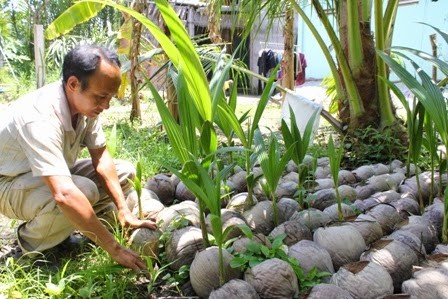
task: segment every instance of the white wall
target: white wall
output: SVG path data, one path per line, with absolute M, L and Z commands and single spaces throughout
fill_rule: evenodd
M 429 35 L 436 32 L 432 28 L 417 22 L 425 22 L 448 33 L 448 0 L 439 0 L 435 3 L 430 0 L 420 0 L 417 4 L 399 5 L 393 40 L 393 46 L 403 46 L 417 49 L 428 53 L 432 53 Z M 330 71 L 326 60 L 321 50 L 310 31 L 300 18 L 298 21 L 298 46 L 305 55 L 308 66 L 306 70 L 307 80 L 317 79 L 321 79 L 327 75 Z M 443 60 L 448 61 L 448 49 L 447 44 L 440 35 L 436 35 L 439 47 L 439 54 Z M 323 35 L 327 45 L 331 45 L 322 26 L 314 11 L 309 15 L 313 23 Z M 431 65 L 420 60 L 416 60 L 425 70 L 429 74 L 431 74 Z M 393 75 L 390 79 L 394 80 Z M 372 30 L 374 29 L 372 23 Z

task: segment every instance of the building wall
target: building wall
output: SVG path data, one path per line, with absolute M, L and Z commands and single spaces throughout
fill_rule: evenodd
M 448 31 L 448 0 L 439 0 L 436 2 L 429 0 L 421 0 L 417 1 L 409 1 L 411 4 L 399 5 L 392 46 L 401 46 L 418 49 L 428 53 L 432 53 L 429 35 L 436 32 L 431 27 L 420 24 L 417 22 L 425 22 L 444 31 Z M 317 79 L 321 79 L 328 75 L 330 71 L 327 63 L 320 48 L 309 30 L 300 18 L 298 21 L 298 46 L 305 55 L 308 67 L 306 68 L 307 80 Z M 448 49 L 447 44 L 440 35 L 437 35 L 439 49 L 438 50 L 441 59 L 448 61 Z M 319 31 L 325 34 L 324 40 L 330 45 L 329 40 L 314 11 L 309 16 Z M 417 58 L 416 60 L 425 70 L 429 74 L 431 74 L 431 65 Z M 390 78 L 395 81 L 396 77 L 393 76 Z M 409 66 L 407 70 L 412 70 Z

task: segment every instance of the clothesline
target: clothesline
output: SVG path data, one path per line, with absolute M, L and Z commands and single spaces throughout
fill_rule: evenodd
M 284 43 L 268 42 L 260 42 L 260 45 L 264 45 L 265 47 L 272 46 L 280 46 L 284 47 Z M 300 47 L 297 45 L 293 45 L 294 48 L 296 48 L 295 50 L 297 51 Z

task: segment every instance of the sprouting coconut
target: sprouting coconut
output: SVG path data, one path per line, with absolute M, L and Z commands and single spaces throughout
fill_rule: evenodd
M 367 261 L 359 261 L 357 262 L 349 263 L 341 267 L 331 278 L 330 283 L 334 284 L 348 291 L 354 298 L 371 299 L 383 298 L 385 296 L 393 294 L 393 282 L 389 273 L 381 266 L 375 263 Z
M 219 258 L 219 252 L 218 247 L 213 246 L 197 253 L 190 267 L 190 281 L 193 289 L 200 298 L 207 298 L 213 290 L 220 287 Z M 239 269 L 230 267 L 230 262 L 233 257 L 228 251 L 222 249 L 224 272 L 225 274 L 223 284 L 231 280 L 240 278 L 242 274 Z
M 248 192 L 242 192 L 232 196 L 228 203 L 226 208 L 229 209 L 237 211 L 241 213 L 245 211 L 250 209 L 252 207 L 248 204 L 250 203 L 247 197 L 248 197 Z M 258 202 L 257 199 L 253 194 L 252 196 L 252 202 L 255 206 Z
M 273 239 L 278 236 L 284 234 L 286 235 L 284 242 L 285 245 L 290 246 L 302 240 L 312 240 L 312 234 L 308 227 L 298 221 L 294 220 L 290 220 L 282 223 L 273 229 L 269 235 L 270 238 Z
M 399 241 L 395 240 L 387 240 L 383 239 L 374 243 L 369 250 L 365 252 L 361 255 L 360 260 L 371 261 L 383 267 L 389 273 L 392 278 L 395 292 L 401 292 L 401 285 L 403 281 L 410 278 L 412 274 L 412 266 L 418 264 L 418 258 L 413 249 Z
M 286 262 L 276 258 L 266 260 L 255 266 L 247 270 L 244 275 L 244 279 L 253 286 L 261 298 L 277 299 L 284 298 L 295 298 L 298 294 L 299 289 L 298 286 L 298 280 L 291 266 Z
M 158 199 L 158 197 L 153 191 L 143 188 L 142 189 L 141 200 L 142 212 L 144 219 L 155 219 L 160 211 L 165 207 Z M 130 209 L 134 215 L 139 216 L 138 196 L 136 191 L 132 191 L 128 196 L 126 201 L 127 201 L 128 206 L 133 206 Z
M 392 205 L 384 204 L 379 204 L 371 209 L 366 213 L 376 219 L 381 226 L 385 234 L 392 232 L 397 224 L 403 220 L 398 213 L 396 209 Z
M 398 229 L 391 234 L 389 235 L 384 237 L 383 239 L 388 240 L 396 240 L 406 245 L 412 249 L 419 259 L 424 259 L 426 256 L 426 251 L 424 246 L 420 239 L 415 234 L 410 231 L 402 230 L 403 229 Z
M 327 250 L 318 245 L 314 242 L 309 240 L 302 240 L 297 243 L 289 247 L 288 252 L 289 257 L 297 259 L 302 270 L 306 273 L 312 270 L 315 266 L 317 270 L 321 272 L 335 273 L 331 258 Z
M 347 291 L 335 285 L 322 283 L 323 284 L 318 284 L 314 286 L 313 287 L 308 294 L 303 298 L 308 299 L 324 299 L 322 298 L 329 299 L 354 299 L 354 297 Z
M 432 180 L 430 172 L 426 172 L 420 173 L 419 176 L 420 190 L 424 204 L 427 204 L 431 193 L 431 182 Z M 417 181 L 417 177 L 413 175 L 413 177 L 406 179 L 403 184 L 399 186 L 400 193 L 407 193 L 405 192 L 411 193 L 414 197 L 418 199 L 419 197 Z M 434 189 L 433 190 L 433 194 L 437 194 L 438 188 L 437 182 L 433 184 Z
M 318 228 L 314 233 L 314 242 L 328 251 L 332 259 L 333 265 L 336 270 L 344 264 L 359 260 L 360 255 L 366 249 L 366 245 L 362 236 L 354 227 L 347 225 L 340 226 L 334 226 L 323 228 Z
M 269 248 L 271 247 L 271 243 L 268 238 L 264 235 L 260 233 L 258 233 L 253 235 L 252 240 L 247 237 L 242 237 L 235 240 L 232 244 L 232 246 L 233 252 L 238 253 L 244 253 L 247 249 L 248 243 L 253 242 L 267 246 Z
M 256 291 L 255 291 L 254 287 L 245 281 L 240 279 L 232 279 L 221 287 L 215 290 L 210 293 L 209 299 L 224 299 L 222 298 L 231 299 L 258 299 L 260 298 Z
M 354 221 L 347 223 L 352 226 L 359 231 L 364 239 L 365 244 L 369 245 L 374 242 L 380 239 L 383 235 L 383 231 L 380 225 L 376 220 L 376 219 L 369 215 L 364 214 L 360 214 Z
M 332 221 L 334 221 L 338 220 L 339 216 L 338 215 L 338 204 L 334 204 L 324 209 L 324 213 L 328 214 L 328 215 Z M 351 206 L 344 203 L 341 203 L 341 209 L 343 217 L 346 218 L 352 217 L 356 216 L 356 211 Z
M 434 204 L 432 204 L 426 208 L 424 213 L 422 216 L 430 222 L 435 228 L 437 232 L 438 237 L 440 238 L 442 233 L 442 228 L 444 213 L 444 203 L 438 199 L 435 199 L 433 203 Z
M 275 196 L 276 198 L 289 197 L 289 198 L 293 197 L 297 190 L 298 185 L 296 182 L 290 181 L 284 181 L 286 182 L 281 182 L 279 183 L 275 192 Z
M 148 189 L 154 192 L 158 197 L 161 202 L 165 205 L 169 205 L 173 203 L 175 195 L 175 187 L 171 179 L 167 175 L 163 174 L 158 174 L 153 177 L 147 180 L 146 184 L 145 184 L 144 188 Z
M 243 214 L 247 222 L 253 231 L 267 235 L 272 231 L 274 227 L 273 210 L 273 206 L 271 201 L 261 201 Z
M 357 193 L 356 189 L 348 185 L 340 185 L 338 188 L 338 193 L 339 191 L 340 198 L 349 200 L 350 202 L 354 202 L 357 198 Z
M 157 257 L 159 252 L 159 240 L 161 233 L 158 229 L 154 230 L 146 228 L 139 228 L 132 231 L 129 240 L 130 248 L 144 256 Z
M 294 171 L 290 172 L 289 171 L 286 175 L 281 178 L 281 182 L 286 182 L 290 181 L 296 183 L 297 185 L 298 181 L 298 173 Z
M 179 217 L 183 217 L 186 220 L 193 226 L 199 227 L 199 210 L 196 203 L 191 201 L 186 201 L 167 207 L 160 211 L 157 216 L 157 223 L 159 228 L 163 231 L 165 231 L 171 223 L 174 220 Z
M 166 243 L 165 248 L 166 253 L 169 264 L 171 269 L 175 270 L 179 270 L 181 266 L 186 265 L 190 265 L 195 257 L 195 254 L 203 249 L 203 242 L 202 233 L 200 229 L 196 227 L 189 226 L 180 229 L 174 230 L 169 238 Z
M 421 299 L 448 298 L 448 262 L 442 262 L 439 266 L 433 267 L 425 268 L 419 271 L 413 273 L 413 278 L 408 280 L 404 281 L 402 285 L 402 291 L 415 297 Z
M 312 231 L 313 231 L 319 227 L 326 225 L 331 221 L 330 217 L 325 213 L 322 211 L 316 209 L 310 208 L 299 212 L 291 217 L 290 220 L 297 220 L 305 225 Z
M 229 227 L 233 226 L 230 231 L 225 240 L 227 240 L 243 235 L 243 233 L 239 227 L 237 226 L 240 225 L 248 225 L 245 219 L 239 212 L 227 209 L 221 209 L 221 215 L 223 232 L 225 230 Z M 209 214 L 206 219 L 207 232 L 211 233 L 213 232 L 210 221 L 210 215 L 212 214 Z

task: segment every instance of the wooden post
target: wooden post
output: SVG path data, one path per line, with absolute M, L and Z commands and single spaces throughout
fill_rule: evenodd
M 34 48 L 35 64 L 36 70 L 37 88 L 38 88 L 42 87 L 45 83 L 45 55 L 44 40 L 43 25 L 34 25 Z
M 430 39 L 432 50 L 432 54 L 434 58 L 437 58 L 437 45 L 436 34 L 432 34 L 430 35 Z M 437 83 L 437 67 L 433 65 L 432 70 L 432 80 Z

